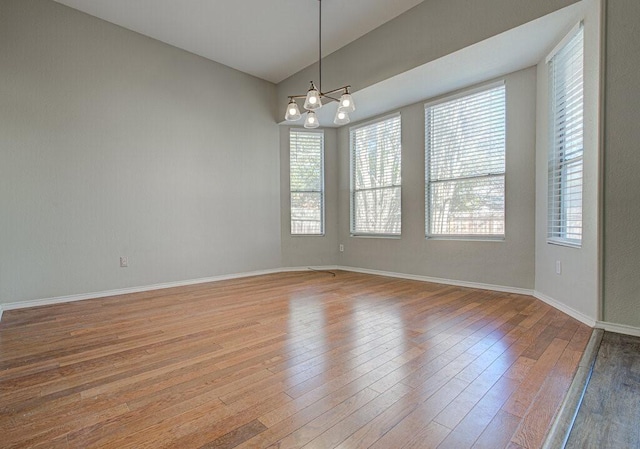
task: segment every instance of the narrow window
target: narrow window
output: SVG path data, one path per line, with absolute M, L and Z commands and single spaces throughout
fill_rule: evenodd
M 291 235 L 324 235 L 324 135 L 322 131 L 292 130 L 290 132 L 290 179 Z
M 399 236 L 401 232 L 401 119 L 399 114 L 353 128 L 350 131 L 351 162 L 351 235 L 386 236 Z
M 550 91 L 549 101 L 550 111 L 550 120 L 548 190 L 548 242 L 580 247 L 582 238 L 583 147 L 583 28 L 580 24 L 577 30 L 568 36 L 548 59 Z
M 452 99 L 425 105 L 425 168 L 426 236 L 442 238 L 504 238 L 505 232 L 505 139 L 506 125 L 505 84 L 496 86 Z

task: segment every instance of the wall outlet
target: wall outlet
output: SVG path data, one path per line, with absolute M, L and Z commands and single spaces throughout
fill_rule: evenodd
M 339 250 L 340 252 L 344 252 L 344 245 L 342 244 L 339 245 Z
M 555 266 L 555 271 L 557 275 L 560 275 L 562 272 L 562 266 L 561 261 L 557 260 Z
M 120 267 L 128 267 L 128 257 L 124 256 L 121 256 L 120 259 Z

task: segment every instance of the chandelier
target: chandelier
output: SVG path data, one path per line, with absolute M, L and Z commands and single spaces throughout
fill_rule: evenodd
M 297 95 L 289 96 L 289 102 L 286 109 L 285 120 L 290 122 L 297 121 L 302 117 L 301 113 L 297 103 L 297 99 L 305 99 L 303 107 L 306 111 L 306 118 L 304 124 L 304 128 L 316 128 L 320 126 L 319 121 L 315 111 L 321 108 L 323 100 L 327 101 L 337 101 L 339 104 L 334 120 L 335 125 L 343 125 L 350 122 L 349 113 L 355 111 L 355 106 L 349 90 L 351 86 L 345 86 L 325 92 L 322 91 L 322 0 L 318 0 L 319 6 L 319 51 L 318 49 L 319 83 L 317 88 L 312 80 L 308 91 L 305 95 Z M 340 98 L 336 98 L 341 93 Z

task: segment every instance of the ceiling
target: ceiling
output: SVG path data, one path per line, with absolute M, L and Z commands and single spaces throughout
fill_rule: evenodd
M 277 83 L 315 62 L 318 56 L 318 0 L 69 0 L 55 0 L 60 3 L 166 43 L 269 81 Z M 323 56 L 335 51 L 422 2 L 422 0 L 322 0 Z

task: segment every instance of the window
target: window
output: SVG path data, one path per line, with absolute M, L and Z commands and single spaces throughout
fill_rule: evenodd
M 290 187 L 291 235 L 324 235 L 324 134 L 320 131 L 292 130 L 290 132 Z
M 504 238 L 505 228 L 505 87 L 502 83 L 473 93 L 425 106 L 425 173 L 426 233 L 427 237 L 452 238 Z
M 401 119 L 399 114 L 375 122 L 352 128 L 350 132 L 351 158 L 351 234 L 356 235 L 397 236 L 401 234 Z
M 582 230 L 583 145 L 583 29 L 580 24 L 577 30 L 568 36 L 548 59 L 550 90 L 550 134 L 548 186 L 548 242 L 577 246 L 581 246 Z

